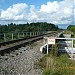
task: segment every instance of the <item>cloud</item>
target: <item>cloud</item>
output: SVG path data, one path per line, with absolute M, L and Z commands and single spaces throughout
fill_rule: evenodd
M 38 17 L 36 9 L 35 11 L 35 6 L 34 5 L 30 5 L 30 13 L 28 15 L 28 19 L 26 20 L 32 21 L 37 19 Z
M 46 6 L 45 4 L 41 5 L 41 9 L 40 10 L 43 13 L 43 12 L 48 14 L 45 15 L 44 19 L 49 20 L 53 23 L 57 23 L 57 24 L 68 24 L 68 23 L 71 23 L 71 21 L 74 15 L 74 13 L 73 13 L 73 7 L 74 5 L 73 5 L 73 0 L 64 0 L 65 1 L 57 2 L 57 1 L 54 1 L 54 2 L 47 2 Z M 68 20 L 70 18 L 70 20 Z M 64 19 L 64 18 L 66 18 Z M 63 19 L 63 20 L 62 20 Z M 66 19 L 66 20 L 65 20 Z
M 11 6 L 6 10 L 2 10 L 1 13 L 1 19 L 8 20 L 12 19 L 13 20 L 22 20 L 24 18 L 25 14 L 24 14 L 27 7 L 28 6 L 24 3 L 19 3 L 21 4 L 15 4 L 12 6 Z
M 50 1 L 45 4 L 42 4 L 38 10 L 37 7 L 34 5 L 30 5 L 29 7 L 26 3 L 22 3 L 14 4 L 11 6 L 6 10 L 1 10 L 1 15 L 0 20 L 20 20 L 21 20 L 16 22 L 20 23 L 21 23 L 21 22 L 22 21 L 22 22 L 23 24 L 24 22 L 22 20 L 28 21 L 26 22 L 47 22 L 57 24 L 70 24 L 75 21 L 73 20 L 75 16 L 74 12 L 75 10 L 74 6 L 74 2 L 75 0 L 74 1 L 72 0 L 64 0 L 62 1 L 58 1 L 60 2 L 56 1 L 50 2 Z
M 58 11 L 59 6 L 57 2 L 57 1 L 52 2 L 54 3 L 48 2 L 47 1 L 47 5 L 43 4 L 42 6 L 41 4 L 41 8 L 40 11 L 50 13 Z

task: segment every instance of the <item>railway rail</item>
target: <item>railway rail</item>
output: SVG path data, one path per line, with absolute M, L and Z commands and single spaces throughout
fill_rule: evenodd
M 21 47 L 22 46 L 24 46 L 30 42 L 33 42 L 38 40 L 43 39 L 44 36 L 47 35 L 53 35 L 54 33 L 54 35 L 58 32 L 49 32 L 51 33 L 47 33 L 36 36 L 31 37 L 27 37 L 23 38 L 25 37 L 15 40 L 13 40 L 5 42 L 0 42 L 0 55 L 4 55 L 6 53 L 10 53 L 8 52 L 13 51 Z

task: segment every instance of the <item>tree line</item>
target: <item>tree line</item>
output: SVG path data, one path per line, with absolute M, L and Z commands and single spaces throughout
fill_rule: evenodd
M 12 23 L 7 25 L 1 25 L 0 23 L 0 33 L 14 32 L 33 32 L 37 31 L 35 32 L 42 31 L 55 31 L 59 29 L 58 26 L 51 23 L 42 22 L 38 22 L 36 23 L 32 23 L 20 24 L 16 24 Z
M 67 28 L 67 30 L 69 30 L 73 32 L 74 34 L 75 32 L 75 25 L 69 25 Z

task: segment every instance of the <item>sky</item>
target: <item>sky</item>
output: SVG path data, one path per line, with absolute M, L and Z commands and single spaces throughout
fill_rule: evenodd
M 60 28 L 64 28 L 65 29 L 68 25 L 73 24 L 75 24 L 75 20 L 74 19 L 75 15 L 74 11 L 75 13 L 75 0 L 0 0 L 0 24 L 8 24 L 12 22 L 13 23 L 19 24 L 21 23 L 23 24 L 29 22 L 29 23 L 34 22 L 45 22 L 52 23 L 58 25 L 59 25 Z

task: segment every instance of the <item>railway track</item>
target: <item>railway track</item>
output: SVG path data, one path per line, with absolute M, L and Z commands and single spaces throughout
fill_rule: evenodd
M 49 34 L 53 35 L 57 33 L 58 32 L 50 32 L 52 33 L 42 34 L 38 36 L 29 37 L 17 39 L 18 40 L 13 40 L 5 42 L 0 42 L 0 55 L 4 55 L 6 53 L 10 53 L 10 51 L 13 51 L 21 47 L 22 46 L 24 46 L 30 42 L 33 42 L 38 40 L 43 39 L 44 36 L 47 35 L 51 35 Z

